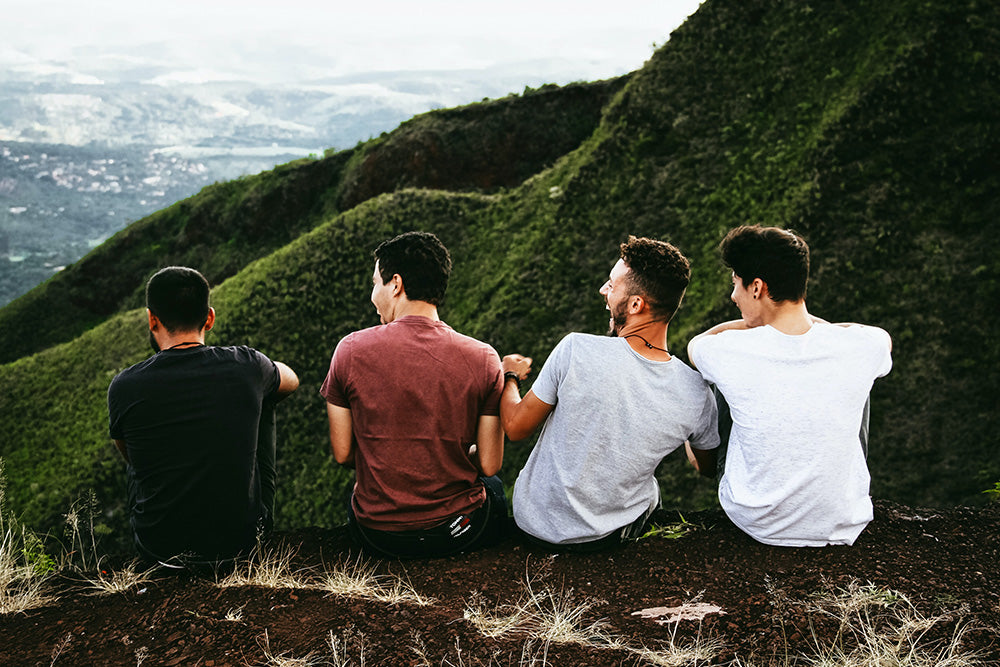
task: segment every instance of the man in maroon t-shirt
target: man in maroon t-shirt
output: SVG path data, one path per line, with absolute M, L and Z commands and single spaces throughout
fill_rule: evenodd
M 356 468 L 356 483 L 348 511 L 348 522 L 355 537 L 371 552 L 394 557 L 441 556 L 468 550 L 500 538 L 507 524 L 507 509 L 501 481 L 496 476 L 502 462 L 504 438 L 499 419 L 499 399 L 504 385 L 498 353 L 491 346 L 456 332 L 439 319 L 437 309 L 443 299 L 451 269 L 449 252 L 432 233 L 409 232 L 377 246 L 371 299 L 383 324 L 347 335 L 337 346 L 321 391 L 327 402 L 331 444 L 336 462 Z

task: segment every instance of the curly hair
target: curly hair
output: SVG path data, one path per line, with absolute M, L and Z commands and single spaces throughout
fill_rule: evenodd
M 402 277 L 404 293 L 409 300 L 427 302 L 439 307 L 442 303 L 446 292 L 452 266 L 452 262 L 448 250 L 433 233 L 414 231 L 404 233 L 380 244 L 374 251 L 374 256 L 378 263 L 379 273 L 384 283 L 390 281 L 395 273 Z
M 678 249 L 669 243 L 648 238 L 629 236 L 628 241 L 620 245 L 620 256 L 629 269 L 628 279 L 630 288 L 646 300 L 654 317 L 658 320 L 669 322 L 677 311 L 690 280 L 690 263 Z
M 764 227 L 754 225 L 738 227 L 730 231 L 719 245 L 723 261 L 746 286 L 759 277 L 766 285 L 769 296 L 775 302 L 786 301 L 796 302 L 805 299 L 809 274 L 810 260 L 809 249 L 805 240 L 791 231 L 775 227 Z

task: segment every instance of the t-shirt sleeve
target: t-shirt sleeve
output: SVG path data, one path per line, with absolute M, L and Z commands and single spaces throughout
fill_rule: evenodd
M 888 374 L 892 368 L 891 347 L 891 338 L 886 330 L 876 327 L 867 327 L 863 327 L 871 337 L 873 341 L 874 353 L 875 377 L 882 377 Z
M 716 383 L 715 368 L 715 354 L 712 353 L 717 349 L 718 339 L 723 334 L 716 334 L 703 337 L 692 341 L 689 347 L 689 356 L 691 362 L 706 381 L 710 383 Z
M 346 383 L 350 361 L 350 336 L 341 340 L 337 346 L 332 356 L 329 369 L 325 379 L 320 389 L 320 393 L 328 403 L 345 408 L 351 408 L 346 393 Z
M 531 389 L 535 396 L 546 404 L 553 405 L 557 404 L 559 387 L 565 377 L 567 368 L 567 362 L 571 353 L 572 341 L 572 333 L 563 338 L 556 346 L 546 361 Z
M 280 373 L 275 363 L 268 357 L 254 348 L 248 348 L 259 366 L 261 374 L 263 391 L 262 394 L 265 397 L 272 397 L 277 391 L 280 384 Z
M 703 391 L 704 400 L 696 430 L 689 436 L 689 441 L 692 448 L 700 450 L 708 450 L 717 448 L 720 444 L 720 437 L 718 431 L 718 407 L 715 397 L 706 386 Z
M 489 348 L 486 353 L 486 385 L 487 389 L 484 402 L 480 413 L 481 415 L 498 416 L 500 400 L 504 387 L 504 380 L 499 355 L 493 348 Z

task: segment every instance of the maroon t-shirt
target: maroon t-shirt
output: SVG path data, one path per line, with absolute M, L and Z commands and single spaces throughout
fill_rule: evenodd
M 354 510 L 360 524 L 379 530 L 409 530 L 430 528 L 452 516 L 471 511 L 483 505 L 486 491 L 477 479 L 479 471 L 468 455 L 469 446 L 475 442 L 479 415 L 498 415 L 503 383 L 499 356 L 491 346 L 458 333 L 444 323 L 419 316 L 406 316 L 387 324 L 355 332 L 340 340 L 320 392 L 329 403 L 351 410 L 353 434 L 356 440 Z

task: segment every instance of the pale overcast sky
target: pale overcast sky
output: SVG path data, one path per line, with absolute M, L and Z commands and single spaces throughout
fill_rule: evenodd
M 109 54 L 174 63 L 180 68 L 239 73 L 267 80 L 328 76 L 375 70 L 476 69 L 540 59 L 574 63 L 591 79 L 611 76 L 639 68 L 652 53 L 653 43 L 660 44 L 700 4 L 699 0 L 618 0 L 599 3 L 585 0 L 507 0 L 503 2 L 472 0 L 280 0 L 0 0 L 0 65 L 33 60 L 55 61 L 84 68 Z

